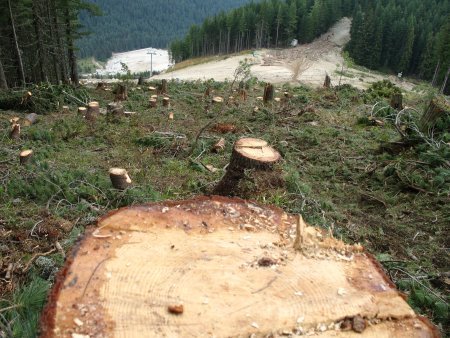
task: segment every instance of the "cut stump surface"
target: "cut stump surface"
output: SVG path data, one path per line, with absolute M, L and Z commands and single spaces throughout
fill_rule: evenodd
M 69 256 L 51 293 L 50 298 L 41 318 L 41 337 L 69 337 L 79 334 L 95 337 L 247 337 L 265 337 L 270 334 L 277 337 L 296 330 L 322 337 L 433 337 L 436 333 L 430 324 L 417 316 L 394 287 L 376 261 L 359 246 L 352 246 L 328 237 L 318 229 L 308 226 L 303 231 L 302 251 L 292 249 L 298 216 L 286 214 L 282 210 L 241 200 L 215 197 L 129 207 L 109 214 L 98 222 L 98 227 L 90 229 Z M 358 316 L 368 324 L 361 333 L 340 330 L 341 324 Z

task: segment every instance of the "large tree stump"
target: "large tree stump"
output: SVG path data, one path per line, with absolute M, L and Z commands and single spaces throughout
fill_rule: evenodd
M 265 85 L 263 99 L 264 103 L 268 103 L 268 102 L 273 100 L 274 96 L 274 87 L 272 84 L 268 83 Z
M 232 153 L 230 163 L 224 176 L 214 190 L 214 194 L 227 196 L 230 195 L 238 195 L 238 185 L 241 179 L 245 178 L 245 169 L 271 170 L 274 164 L 280 160 L 281 156 L 276 150 L 269 146 L 266 141 L 260 139 L 250 138 L 242 138 L 235 142 Z
M 123 116 L 125 112 L 124 109 L 124 108 L 120 103 L 114 102 L 112 102 L 107 105 L 107 115 L 112 118 L 117 119 Z
M 95 121 L 98 116 L 100 112 L 99 102 L 93 101 L 89 103 L 86 111 L 85 118 L 90 121 Z
M 141 75 L 142 76 L 139 76 L 137 84 L 139 86 L 141 86 L 145 84 L 144 79 L 145 78 Z
M 115 101 L 117 102 L 124 101 L 128 99 L 128 93 L 127 88 L 126 86 L 122 84 L 118 84 L 118 85 L 115 91 Z
M 440 96 L 435 96 L 430 102 L 427 109 L 422 116 L 419 123 L 420 127 L 422 131 L 426 132 L 435 125 L 437 121 L 440 117 L 444 117 L 446 114 L 450 114 L 450 105 L 448 101 L 444 97 Z
M 170 108 L 170 98 L 168 97 L 164 97 L 162 103 L 163 101 L 163 106 L 168 108 L 169 106 Z
M 394 337 L 398 338 L 433 337 L 437 333 L 431 323 L 416 315 L 373 257 L 359 245 L 350 245 L 330 237 L 327 231 L 306 225 L 299 216 L 287 214 L 280 209 L 237 199 L 201 197 L 193 200 L 168 202 L 124 208 L 109 214 L 99 220 L 97 227 L 88 228 L 83 238 L 68 256 L 41 316 L 41 338 L 104 337 L 282 337 L 292 334 L 305 334 L 316 337 Z
M 402 110 L 403 108 L 403 97 L 402 93 L 396 93 L 392 95 L 390 99 L 390 106 L 394 109 L 398 110 Z

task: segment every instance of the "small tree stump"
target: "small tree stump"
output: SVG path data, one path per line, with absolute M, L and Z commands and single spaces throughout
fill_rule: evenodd
M 212 98 L 212 103 L 215 104 L 219 104 L 224 102 L 222 101 L 224 101 L 222 97 L 216 96 Z
M 115 118 L 119 118 L 124 115 L 124 108 L 120 103 L 114 102 L 112 102 L 107 105 L 107 115 L 111 116 Z
M 96 90 L 105 90 L 106 88 L 106 83 L 104 82 L 99 82 L 97 85 Z
M 23 122 L 24 126 L 30 126 L 35 123 L 36 123 L 38 119 L 38 115 L 35 113 L 31 113 L 27 115 L 26 115 Z
M 174 113 L 172 112 L 170 112 L 168 116 L 169 120 L 173 120 L 174 118 Z
M 160 93 L 163 94 L 167 94 L 168 92 L 168 83 L 166 79 L 163 79 L 161 82 L 160 89 Z
M 242 101 L 246 101 L 247 99 L 247 91 L 244 89 L 239 89 L 239 96 Z
M 149 101 L 149 106 L 152 108 L 156 108 L 157 106 L 157 99 L 151 98 Z
M 170 107 L 170 98 L 168 97 L 164 97 L 162 103 L 163 101 L 163 106 L 166 107 Z
M 444 97 L 440 96 L 435 96 L 430 102 L 426 110 L 422 116 L 419 122 L 419 126 L 422 131 L 427 132 L 431 128 L 433 128 L 439 118 L 445 116 L 445 114 L 450 114 L 450 105 L 448 101 Z
M 209 97 L 211 94 L 211 88 L 209 87 L 207 87 L 204 94 L 205 97 Z
M 301 236 L 295 236 L 300 216 L 286 213 L 279 208 L 248 201 L 214 196 L 181 201 L 168 201 L 124 208 L 111 212 L 99 219 L 95 226 L 89 227 L 68 255 L 40 318 L 40 338 L 112 337 L 201 337 L 213 335 L 219 337 L 254 337 L 284 336 L 284 332 L 300 326 L 316 337 L 362 337 L 430 338 L 438 336 L 438 331 L 430 322 L 416 314 L 396 288 L 374 257 L 359 245 L 347 244 L 330 236 L 326 230 L 303 223 Z M 359 333 L 343 332 L 335 327 L 347 318 Z M 366 326 L 354 323 L 362 319 L 371 324 Z M 301 248 L 294 247 L 294 236 L 301 239 L 297 243 Z
M 211 150 L 216 153 L 218 153 L 224 150 L 225 148 L 225 140 L 224 138 L 220 138 L 212 147 Z
M 390 101 L 390 106 L 394 109 L 398 110 L 402 110 L 403 108 L 403 97 L 402 93 L 396 93 L 392 95 Z
M 32 156 L 33 154 L 33 150 L 25 150 L 21 152 L 20 151 L 19 158 L 20 164 L 23 165 L 27 163 Z
M 141 75 L 142 76 L 139 76 L 137 84 L 139 86 L 141 86 L 145 84 L 144 79 L 145 78 Z
M 12 118 L 8 121 L 12 124 L 10 125 L 17 124 L 18 124 L 20 120 L 20 117 L 14 117 Z
M 148 89 L 150 92 L 156 92 L 157 90 L 157 88 L 152 86 L 149 86 Z
M 245 177 L 245 169 L 271 170 L 274 164 L 280 160 L 281 156 L 276 150 L 269 146 L 266 141 L 254 138 L 242 138 L 235 142 L 232 153 L 230 163 L 224 176 L 214 190 L 214 194 L 227 196 L 232 195 L 236 195 L 238 192 L 238 185 L 240 180 Z
M 126 86 L 122 84 L 118 84 L 118 85 L 115 91 L 115 101 L 117 102 L 124 101 L 128 99 L 128 93 L 127 88 Z
M 16 140 L 20 138 L 20 134 L 21 130 L 20 124 L 16 123 L 14 123 L 13 125 L 12 123 L 11 129 L 9 135 L 10 138 L 14 140 Z
M 130 186 L 132 182 L 126 170 L 125 169 L 117 168 L 111 168 L 109 171 L 110 179 L 112 184 L 114 188 L 120 190 L 124 190 Z
M 62 107 L 62 111 L 65 115 L 66 114 L 70 113 L 70 109 L 69 106 L 64 106 Z
M 268 102 L 273 100 L 274 96 L 274 87 L 272 84 L 268 83 L 265 86 L 264 90 L 263 101 L 264 103 L 268 103 Z
M 327 74 L 326 74 L 324 82 L 323 87 L 328 89 L 331 88 L 331 79 L 329 75 Z
M 100 112 L 99 102 L 93 101 L 89 103 L 86 111 L 85 118 L 90 121 L 95 121 L 98 116 Z
M 85 117 L 83 116 L 85 116 L 87 112 L 87 108 L 85 107 L 79 107 L 78 110 L 78 115 Z
M 23 94 L 21 104 L 24 104 L 28 102 L 28 100 L 30 100 L 32 96 L 32 93 L 29 91 L 28 91 Z

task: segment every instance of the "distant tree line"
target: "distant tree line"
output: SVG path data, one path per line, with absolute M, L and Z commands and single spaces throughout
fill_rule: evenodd
M 200 23 L 206 18 L 217 13 L 222 10 L 227 10 L 238 7 L 251 1 L 249 0 L 135 0 L 131 1 L 117 0 L 89 0 L 101 8 L 104 15 L 100 17 L 93 17 L 82 13 L 80 21 L 92 34 L 78 41 L 79 53 L 80 58 L 93 56 L 100 60 L 105 60 L 110 57 L 112 52 L 121 52 L 150 47 L 159 48 L 166 48 L 173 39 L 184 36 L 192 24 Z
M 373 69 L 384 69 L 411 75 L 415 75 L 425 79 L 433 79 L 434 84 L 441 83 L 450 70 L 450 0 L 380 0 L 376 1 L 370 0 L 362 0 L 355 6 L 351 31 L 351 40 L 347 47 L 350 55 L 357 63 Z
M 177 62 L 193 57 L 227 53 L 232 53 L 254 48 L 263 48 L 286 47 L 295 39 L 302 43 L 308 43 L 325 32 L 338 20 L 344 16 L 350 16 L 353 11 L 355 0 L 265 0 L 256 3 L 252 3 L 225 13 L 221 13 L 204 21 L 202 25 L 193 25 L 184 39 L 175 41 L 169 46 L 172 59 Z
M 99 10 L 94 6 L 82 0 L 0 0 L 0 89 L 47 81 L 53 83 L 78 83 L 75 42 L 81 35 L 78 20 L 78 14 L 84 10 L 97 15 Z

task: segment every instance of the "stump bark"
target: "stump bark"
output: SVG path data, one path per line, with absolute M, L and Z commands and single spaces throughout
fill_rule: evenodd
M 107 115 L 114 118 L 119 118 L 124 115 L 125 111 L 124 112 L 124 108 L 120 103 L 114 102 L 112 102 L 107 105 Z
M 299 216 L 287 214 L 281 209 L 242 200 L 217 197 L 202 197 L 193 200 L 166 202 L 124 208 L 102 217 L 96 227 L 90 227 L 66 259 L 40 318 L 41 338 L 70 338 L 81 335 L 93 337 L 260 337 L 281 337 L 303 332 L 315 337 L 390 337 L 409 338 L 438 336 L 432 324 L 416 315 L 373 257 L 359 245 L 351 245 L 330 237 L 326 231 L 304 224 L 299 228 Z M 300 248 L 294 248 L 294 240 L 298 227 L 301 232 Z M 344 331 L 348 328 L 361 333 Z
M 120 190 L 124 190 L 130 186 L 132 182 L 126 170 L 121 168 L 111 168 L 109 171 L 110 179 L 112 184 L 114 188 Z
M 160 89 L 160 93 L 163 94 L 167 94 L 168 92 L 168 84 L 166 79 L 163 79 L 161 82 Z
M 441 117 L 445 116 L 445 114 L 450 114 L 450 105 L 444 97 L 436 96 L 430 102 L 427 109 L 422 116 L 419 122 L 420 128 L 422 131 L 426 132 L 436 124 L 437 120 Z
M 78 110 L 78 115 L 80 115 L 84 117 L 85 116 L 87 112 L 87 108 L 85 107 L 79 107 Z
M 164 97 L 163 100 L 163 106 L 166 107 L 170 107 L 170 98 L 168 97 Z
M 273 100 L 274 96 L 274 87 L 272 84 L 268 83 L 265 85 L 263 99 L 264 103 L 268 103 L 268 102 Z
M 269 146 L 266 141 L 254 138 L 240 138 L 234 145 L 229 165 L 226 173 L 214 190 L 214 194 L 227 196 L 238 195 L 238 187 L 239 183 L 245 176 L 245 169 L 271 170 L 274 164 L 280 160 L 281 156 L 276 150 Z
M 152 108 L 156 108 L 157 106 L 157 99 L 151 98 L 149 101 L 149 106 Z
M 33 154 L 33 151 L 31 150 L 25 150 L 21 152 L 20 151 L 19 157 L 19 161 L 21 165 L 23 165 L 27 163 L 31 158 Z
M 144 77 L 143 76 L 139 76 L 137 84 L 140 86 L 144 85 L 145 84 L 144 79 Z
M 331 79 L 329 75 L 327 73 L 324 81 L 323 87 L 328 89 L 331 88 Z
M 396 93 L 391 96 L 390 102 L 390 106 L 394 109 L 398 110 L 402 110 L 403 108 L 403 95 L 400 93 Z
M 14 140 L 16 140 L 20 138 L 20 134 L 21 130 L 20 124 L 16 123 L 14 123 L 13 125 L 12 123 L 11 129 L 9 135 L 10 138 Z
M 115 101 L 117 102 L 124 101 L 128 99 L 128 93 L 127 88 L 126 86 L 122 84 L 118 84 L 115 94 Z
M 96 90 L 105 90 L 106 88 L 106 83 L 104 82 L 99 82 L 97 85 Z
M 86 111 L 85 118 L 90 121 L 95 121 L 98 116 L 100 112 L 99 102 L 93 101 L 89 103 Z

